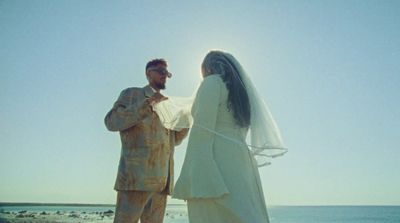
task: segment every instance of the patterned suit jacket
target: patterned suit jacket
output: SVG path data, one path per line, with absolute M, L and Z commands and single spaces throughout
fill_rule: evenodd
M 141 191 L 153 191 L 160 192 L 165 189 L 166 193 L 171 194 L 173 190 L 174 176 L 174 162 L 173 158 L 174 150 L 174 146 L 180 144 L 182 140 L 186 137 L 188 130 L 186 129 L 179 132 L 166 129 L 162 124 L 158 116 L 152 109 L 147 99 L 155 94 L 149 85 L 143 88 L 130 88 L 123 90 L 112 108 L 107 114 L 105 118 L 105 124 L 108 130 L 113 131 L 119 131 L 122 145 L 121 154 L 116 182 L 114 189 L 118 191 L 134 190 Z

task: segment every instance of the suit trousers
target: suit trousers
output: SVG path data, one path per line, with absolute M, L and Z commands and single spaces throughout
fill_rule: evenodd
M 166 191 L 158 192 L 136 191 L 118 191 L 114 223 L 136 223 L 140 220 L 141 223 L 162 223 L 164 216 L 166 207 L 167 195 Z

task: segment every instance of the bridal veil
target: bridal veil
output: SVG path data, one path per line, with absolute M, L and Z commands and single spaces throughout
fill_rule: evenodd
M 202 128 L 213 133 L 217 137 L 221 137 L 239 144 L 246 144 L 256 160 L 259 167 L 271 164 L 271 159 L 285 154 L 287 150 L 282 139 L 280 131 L 267 105 L 258 92 L 250 78 L 241 65 L 231 54 L 221 51 L 212 51 L 221 54 L 221 58 L 234 69 L 233 75 L 238 75 L 237 80 L 241 80 L 241 83 L 246 89 L 249 99 L 251 113 L 250 120 L 249 133 L 245 142 L 241 140 L 228 137 L 223 134 L 207 128 L 198 124 L 193 125 L 193 122 L 191 114 L 191 109 L 194 99 L 193 97 L 188 98 L 178 97 L 171 97 L 167 100 L 159 103 L 154 106 L 154 110 L 156 111 L 165 127 L 172 130 L 179 130 L 183 128 Z

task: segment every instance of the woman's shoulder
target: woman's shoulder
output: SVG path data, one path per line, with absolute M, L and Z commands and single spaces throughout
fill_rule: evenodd
M 220 84 L 224 82 L 223 81 L 221 75 L 217 74 L 212 74 L 214 75 L 210 75 L 205 77 L 204 78 L 202 82 L 202 85 L 208 87 L 220 87 Z
M 215 74 L 217 75 L 211 75 L 204 77 L 197 91 L 196 95 L 196 99 L 199 100 L 198 98 L 202 98 L 207 101 L 213 98 L 219 98 L 222 87 L 222 80 L 220 76 L 220 75 Z
M 213 81 L 217 81 L 222 82 L 222 78 L 220 74 L 213 74 L 209 75 L 205 77 L 204 76 L 203 82 L 207 81 L 208 82 Z

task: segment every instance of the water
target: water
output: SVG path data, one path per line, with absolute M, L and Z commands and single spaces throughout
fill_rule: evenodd
M 400 206 L 273 206 L 268 209 L 270 216 L 271 223 L 400 223 Z
M 400 223 L 400 206 L 270 206 L 268 209 L 271 223 Z M 33 205 L 17 206 L 9 206 L 0 204 L 0 212 L 17 212 L 23 210 L 30 212 L 54 212 L 59 211 L 68 213 L 69 212 L 88 212 L 86 213 L 102 212 L 115 209 L 115 205 L 87 206 L 57 206 L 51 205 L 37 206 Z M 165 222 L 178 223 L 188 222 L 187 215 L 186 205 L 168 205 L 167 208 Z

